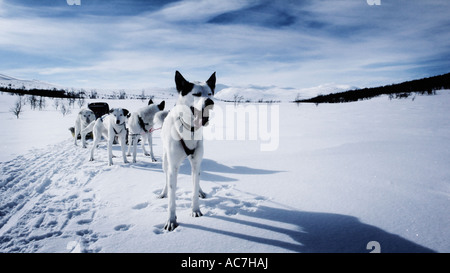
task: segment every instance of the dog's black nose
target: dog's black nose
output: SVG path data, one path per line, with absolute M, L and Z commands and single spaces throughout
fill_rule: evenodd
M 116 124 L 120 124 L 120 121 L 118 120 L 116 120 Z
M 214 105 L 214 101 L 209 98 L 205 101 L 205 107 L 206 107 L 210 105 Z

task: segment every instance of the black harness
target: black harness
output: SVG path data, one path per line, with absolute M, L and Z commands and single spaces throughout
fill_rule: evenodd
M 188 148 L 184 140 L 181 137 L 180 141 L 183 148 L 185 152 L 188 156 L 194 154 L 195 150 L 195 148 L 193 149 Z
M 116 135 L 119 135 L 125 128 L 125 122 L 119 125 L 123 125 L 123 127 L 118 133 L 114 127 L 113 128 L 113 129 Z
M 180 137 L 180 141 L 183 148 L 185 152 L 188 156 L 194 154 L 196 148 L 192 149 L 188 148 L 183 138 Z M 179 119 L 182 125 L 185 129 L 190 130 L 191 134 L 192 134 L 192 138 L 193 138 L 195 130 L 195 127 L 193 126 L 188 125 L 180 116 Z
M 113 126 L 113 130 L 116 135 L 120 134 L 125 128 L 125 122 L 119 125 L 123 125 L 123 127 L 118 133 L 114 127 Z M 103 123 L 105 117 L 109 115 L 108 114 L 104 114 L 104 115 L 96 119 L 100 119 Z
M 144 122 L 141 116 L 138 115 L 138 123 L 144 132 L 148 132 L 147 131 L 145 126 L 149 124 L 148 123 L 144 123 Z

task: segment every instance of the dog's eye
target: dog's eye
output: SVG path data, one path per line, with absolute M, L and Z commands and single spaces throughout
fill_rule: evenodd
M 194 95 L 192 96 L 199 97 L 203 94 L 201 93 L 196 93 L 194 94 L 192 94 Z

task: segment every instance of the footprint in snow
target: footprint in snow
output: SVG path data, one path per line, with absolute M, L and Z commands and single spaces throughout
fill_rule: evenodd
M 146 208 L 149 204 L 148 202 L 143 202 L 145 203 L 141 203 L 136 205 L 132 207 L 132 209 L 139 210 Z
M 114 230 L 119 231 L 125 231 L 130 230 L 128 229 L 132 226 L 131 225 L 121 224 L 122 225 L 118 225 L 114 227 Z

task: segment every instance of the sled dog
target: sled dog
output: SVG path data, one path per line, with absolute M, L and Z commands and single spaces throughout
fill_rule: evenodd
M 109 113 L 97 119 L 93 125 L 93 129 L 92 127 L 94 141 L 91 150 L 90 161 L 94 161 L 94 151 L 98 144 L 101 139 L 102 135 L 106 137 L 108 143 L 107 149 L 108 153 L 109 165 L 113 165 L 112 156 L 112 146 L 115 136 L 117 135 L 119 139 L 121 146 L 123 159 L 124 163 L 128 163 L 126 156 L 126 141 L 127 131 L 126 124 L 129 117 L 129 112 L 127 109 L 119 108 L 112 108 Z M 89 128 L 84 129 L 88 130 Z
M 199 184 L 200 166 L 202 161 L 204 149 L 202 135 L 202 127 L 207 126 L 209 119 L 209 112 L 215 104 L 211 98 L 214 94 L 216 80 L 215 71 L 206 82 L 189 82 L 182 76 L 180 72 L 176 71 L 175 78 L 176 88 L 178 92 L 178 99 L 176 105 L 167 115 L 163 123 L 161 135 L 163 146 L 163 167 L 166 177 L 166 183 L 164 188 L 159 197 L 161 198 L 168 197 L 169 207 L 169 216 L 164 228 L 165 230 L 172 231 L 178 226 L 176 219 L 176 197 L 175 193 L 177 185 L 177 178 L 179 167 L 183 160 L 188 157 L 191 165 L 193 182 L 192 209 L 191 216 L 196 217 L 202 216 L 199 206 L 199 196 L 205 198 L 205 194 L 201 189 Z
M 164 110 L 165 105 L 165 101 L 163 101 L 158 105 L 154 104 L 151 99 L 148 104 L 148 105 L 132 113 L 130 118 L 128 121 L 129 132 L 128 149 L 128 155 L 131 155 L 131 149 L 133 146 L 133 158 L 132 162 L 136 164 L 136 149 L 138 140 L 140 136 L 142 136 L 141 143 L 142 149 L 145 156 L 150 156 L 153 162 L 156 162 L 153 152 L 152 141 L 152 132 L 154 124 L 154 120 L 155 114 L 159 112 Z M 150 147 L 150 153 L 147 152 L 145 148 L 145 143 L 147 139 Z
M 74 130 L 74 135 L 75 141 L 74 139 L 74 144 L 77 145 L 77 139 L 79 134 L 81 134 L 82 147 L 86 149 L 86 135 L 88 132 L 84 130 L 90 123 L 95 121 L 95 115 L 93 111 L 89 109 L 82 109 L 78 114 L 76 120 Z

